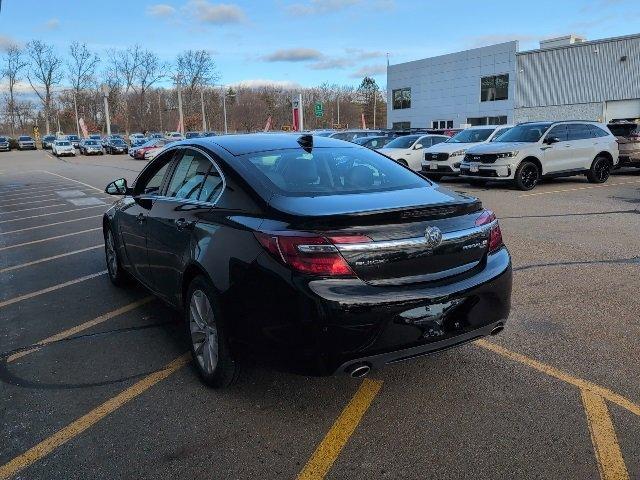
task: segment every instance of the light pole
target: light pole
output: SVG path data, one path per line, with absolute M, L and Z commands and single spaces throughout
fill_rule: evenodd
M 160 132 L 163 132 L 163 127 L 162 110 L 161 103 L 162 93 L 160 89 L 158 89 L 158 102 L 159 114 L 160 128 Z
M 79 117 L 77 103 L 77 99 L 76 95 L 77 93 L 75 89 L 74 88 L 73 93 L 74 107 L 76 123 L 77 130 L 77 134 L 80 138 L 80 132 Z
M 104 107 L 107 132 L 107 135 L 110 136 L 111 134 L 110 116 L 109 111 L 108 99 L 109 91 L 109 87 L 104 83 L 101 88 L 103 96 Z
M 339 99 L 339 95 L 338 93 L 336 98 L 337 108 L 337 119 L 338 129 L 340 125 L 340 106 Z
M 236 94 L 234 93 L 227 93 L 223 85 L 222 90 L 223 111 L 224 121 L 224 130 L 225 134 L 228 134 L 227 113 L 226 106 L 226 98 L 228 97 L 232 98 L 236 96 Z
M 201 106 L 202 124 L 202 129 L 203 133 L 207 131 L 206 122 L 205 112 L 204 97 L 204 86 L 200 91 Z
M 373 128 L 375 131 L 376 127 L 376 116 L 377 98 L 377 90 L 374 89 L 374 99 L 373 118 Z
M 176 78 L 176 82 L 178 98 L 179 121 L 179 131 L 183 136 L 185 131 L 184 126 L 184 121 L 182 103 L 181 80 L 181 76 L 177 74 Z

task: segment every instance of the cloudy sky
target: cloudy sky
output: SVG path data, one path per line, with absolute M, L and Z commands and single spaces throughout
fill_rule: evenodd
M 211 0 L 162 0 L 158 3 L 139 0 L 80 1 L 76 0 L 3 0 L 0 15 L 0 49 L 10 41 L 22 43 L 34 38 L 44 40 L 64 53 L 72 40 L 84 42 L 103 56 L 110 48 L 120 48 L 137 43 L 158 53 L 163 59 L 172 60 L 179 51 L 187 49 L 208 49 L 214 53 L 223 83 L 283 83 L 310 86 L 322 83 L 358 84 L 364 75 L 372 75 L 384 86 L 387 52 L 392 64 L 519 38 L 521 49 L 537 48 L 539 39 L 576 32 L 590 39 L 640 33 L 640 11 L 637 0 L 538 0 L 531 2 L 493 0 L 489 1 L 458 0 L 454 2 L 437 0 L 229 0 L 222 3 Z

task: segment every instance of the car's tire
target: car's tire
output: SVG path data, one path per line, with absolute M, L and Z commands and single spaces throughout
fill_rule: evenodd
M 486 186 L 487 182 L 487 180 L 479 179 L 469 179 L 468 181 L 470 185 L 471 185 L 475 187 L 482 187 Z
M 611 163 L 607 157 L 601 156 L 597 156 L 594 160 L 587 174 L 587 178 L 590 183 L 605 183 L 609 178 L 611 171 Z
M 122 287 L 132 284 L 133 279 L 129 273 L 125 271 L 122 265 L 116 245 L 114 235 L 110 226 L 105 229 L 104 235 L 105 247 L 105 257 L 107 265 L 107 270 L 110 281 L 116 286 Z
M 407 167 L 408 167 L 408 163 L 407 160 L 403 159 L 399 159 L 395 161 L 397 161 L 397 163 L 398 163 Z
M 239 365 L 233 357 L 229 347 L 230 343 L 226 333 L 222 313 L 214 290 L 207 279 L 200 275 L 191 280 L 184 303 L 184 318 L 193 361 L 192 364 L 203 382 L 213 388 L 222 388 L 230 385 L 237 380 L 239 373 Z
M 520 190 L 526 191 L 531 190 L 536 186 L 540 179 L 540 172 L 537 165 L 531 161 L 526 160 L 521 162 L 516 171 L 514 179 L 515 186 Z

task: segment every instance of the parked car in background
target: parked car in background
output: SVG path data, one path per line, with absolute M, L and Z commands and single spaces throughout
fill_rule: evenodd
M 165 137 L 165 139 L 173 141 L 177 141 L 184 140 L 184 136 L 179 132 L 169 132 Z
M 148 134 L 147 137 L 148 140 L 158 138 L 164 138 L 164 136 L 162 133 L 156 132 L 152 132 Z
M 328 137 L 337 132 L 335 131 L 337 130 L 314 130 L 310 132 L 310 133 L 315 136 Z
M 54 135 L 44 135 L 41 140 L 42 148 L 45 149 L 51 149 L 54 141 L 56 140 L 56 136 Z
M 215 133 L 217 132 L 210 131 L 206 131 L 208 132 L 203 132 L 202 137 L 210 137 L 218 135 Z
M 102 138 L 101 134 L 97 133 L 93 134 L 91 134 L 86 138 L 93 140 L 101 141 L 102 139 Z
M 424 135 L 418 134 L 406 135 L 395 138 L 378 151 L 389 157 L 410 168 L 415 171 L 420 171 L 424 149 L 446 141 L 449 137 L 442 135 L 436 135 L 428 134 Z
M 128 146 L 122 138 L 111 136 L 107 141 L 104 148 L 107 154 L 117 154 L 126 153 L 128 149 Z
M 353 139 L 353 143 L 372 149 L 379 149 L 384 147 L 384 146 L 395 138 L 392 136 L 376 136 L 374 137 L 361 137 L 354 140 Z
M 632 122 L 618 122 L 608 124 L 608 128 L 615 137 L 618 143 L 619 155 L 619 167 L 635 167 L 640 168 L 640 123 Z
M 244 345 L 252 351 L 276 353 L 298 372 L 323 375 L 338 374 L 359 377 L 378 367 L 460 345 L 503 330 L 509 316 L 512 285 L 512 266 L 495 214 L 483 208 L 479 199 L 444 189 L 371 149 L 312 135 L 273 134 L 221 136 L 168 147 L 142 171 L 131 188 L 123 178 L 106 185 L 106 193 L 123 196 L 104 213 L 103 226 L 108 276 L 115 285 L 123 286 L 133 277 L 183 313 L 194 365 L 203 382 L 213 387 L 225 387 L 237 377 L 237 351 L 229 345 Z
M 129 135 L 128 140 L 131 145 L 135 143 L 140 144 L 145 142 L 146 138 L 144 134 L 140 133 L 133 133 Z
M 342 131 L 332 132 L 327 136 L 330 138 L 334 138 L 351 142 L 357 138 L 365 137 L 370 136 L 381 136 L 383 132 L 379 130 L 355 130 L 346 130 Z
M 18 150 L 36 150 L 37 148 L 35 140 L 30 136 L 24 135 L 18 137 L 17 142 L 17 146 Z
M 200 132 L 194 131 L 190 131 L 185 133 L 185 137 L 186 139 L 199 138 L 203 136 L 204 135 Z
M 83 139 L 80 143 L 79 150 L 81 154 L 86 155 L 103 155 L 104 151 L 101 144 L 98 140 L 88 139 Z
M 425 150 L 422 162 L 422 172 L 430 178 L 434 180 L 438 180 L 444 176 L 456 176 L 460 174 L 459 168 L 466 153 L 466 149 L 474 145 L 489 142 L 498 137 L 510 129 L 512 125 L 503 125 L 499 126 L 476 126 L 468 128 L 459 132 L 442 143 Z
M 75 156 L 76 152 L 75 148 L 69 140 L 63 139 L 58 139 L 53 142 L 52 149 L 52 154 L 57 157 L 62 156 Z
M 548 178 L 579 175 L 585 175 L 590 183 L 605 183 L 609 177 L 611 169 L 618 165 L 618 143 L 605 124 L 585 121 L 563 121 L 561 122 L 530 122 L 517 125 L 499 137 L 495 142 L 487 143 L 469 148 L 460 167 L 461 175 L 476 184 L 484 184 L 488 180 L 510 181 L 520 190 L 532 190 L 542 178 Z
M 79 136 L 77 135 L 72 134 L 66 136 L 66 140 L 68 140 L 74 147 L 75 148 L 79 148 L 80 142 L 81 140 Z
M 148 151 L 157 150 L 163 147 L 172 141 L 163 138 L 161 139 L 153 139 L 136 148 L 133 153 L 133 158 L 141 160 L 149 158 L 147 156 Z
M 11 145 L 8 137 L 0 136 L 0 151 L 10 151 L 11 149 Z
M 111 134 L 113 135 L 106 136 L 102 139 L 102 143 L 103 147 L 107 147 L 106 146 L 109 141 L 118 139 L 122 141 L 124 143 L 126 143 L 123 136 L 119 134 Z

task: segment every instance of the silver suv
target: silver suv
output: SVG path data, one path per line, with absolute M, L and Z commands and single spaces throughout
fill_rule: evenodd
M 605 183 L 609 177 L 611 169 L 618 164 L 618 145 L 615 138 L 604 124 L 587 121 L 563 121 L 561 122 L 531 122 L 519 124 L 502 135 L 492 143 L 479 145 L 469 148 L 460 167 L 461 176 L 470 180 L 471 184 L 484 184 L 488 180 L 511 181 L 521 190 L 532 190 L 541 178 L 580 175 L 586 175 L 590 183 Z

